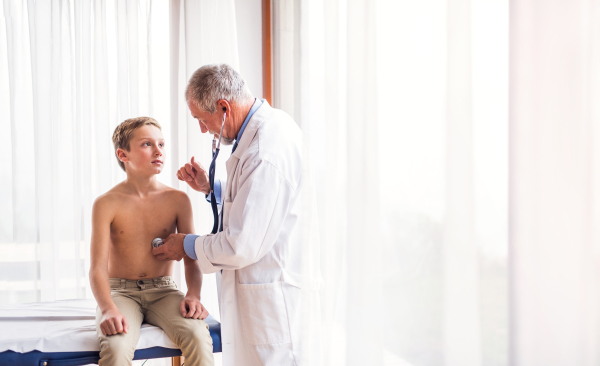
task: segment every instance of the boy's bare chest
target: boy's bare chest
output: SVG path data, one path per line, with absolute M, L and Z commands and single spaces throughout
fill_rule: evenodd
M 170 234 L 176 232 L 177 216 L 177 209 L 163 200 L 146 201 L 138 200 L 128 200 L 119 204 L 111 226 L 111 238 L 115 246 L 136 246 L 146 243 L 149 249 L 152 239 L 158 237 L 165 238 Z

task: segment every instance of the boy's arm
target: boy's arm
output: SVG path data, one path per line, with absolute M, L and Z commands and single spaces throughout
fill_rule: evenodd
M 91 239 L 90 262 L 91 262 L 89 275 L 91 288 L 100 310 L 102 314 L 102 319 L 100 325 L 101 330 L 104 335 L 111 335 L 124 332 L 127 333 L 129 327 L 126 319 L 120 312 L 112 300 L 110 290 L 108 270 L 108 265 L 110 238 L 110 227 L 112 220 L 110 211 L 105 198 L 101 197 L 94 202 L 92 213 L 92 234 Z
M 185 277 L 188 290 L 186 295 L 180 306 L 180 311 L 183 317 L 198 319 L 205 319 L 209 314 L 200 302 L 200 295 L 202 283 L 202 274 L 197 261 L 185 256 L 184 259 L 185 273 Z M 193 216 L 191 203 L 187 194 L 181 192 L 178 206 L 177 229 L 178 233 L 182 233 L 186 234 L 195 233 L 193 222 Z

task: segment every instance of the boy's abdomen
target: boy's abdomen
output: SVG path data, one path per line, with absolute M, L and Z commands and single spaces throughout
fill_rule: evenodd
M 152 255 L 152 240 L 157 237 L 165 238 L 172 233 L 175 233 L 176 224 L 171 220 L 169 225 L 163 225 L 159 222 L 150 222 L 134 225 L 126 225 L 115 223 L 111 226 L 111 246 L 109 254 L 109 277 L 114 278 L 139 279 L 169 276 L 172 274 L 173 261 L 161 261 Z
M 177 208 L 172 205 L 165 195 L 140 200 L 126 199 L 121 202 L 111 225 L 111 241 L 108 268 L 110 278 L 124 278 L 133 280 L 172 275 L 172 261 L 160 261 L 152 255 L 152 240 L 157 237 L 164 238 L 176 232 L 177 222 Z

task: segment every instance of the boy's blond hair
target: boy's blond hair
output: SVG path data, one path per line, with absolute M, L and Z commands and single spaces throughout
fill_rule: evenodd
M 130 140 L 133 134 L 134 130 L 145 125 L 151 125 L 156 127 L 161 130 L 160 124 L 154 119 L 150 117 L 139 117 L 135 118 L 127 119 L 117 126 L 113 134 L 112 139 L 115 151 L 115 155 L 117 158 L 119 166 L 125 171 L 126 171 L 125 165 L 119 158 L 117 154 L 117 149 L 121 148 L 127 151 L 131 150 L 130 149 Z

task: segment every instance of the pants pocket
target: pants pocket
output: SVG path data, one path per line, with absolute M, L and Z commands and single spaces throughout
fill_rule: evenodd
M 287 311 L 282 288 L 283 282 L 276 282 L 265 284 L 237 284 L 239 297 L 240 315 L 245 337 L 248 342 L 253 345 L 257 345 L 281 343 L 287 343 L 291 342 Z

